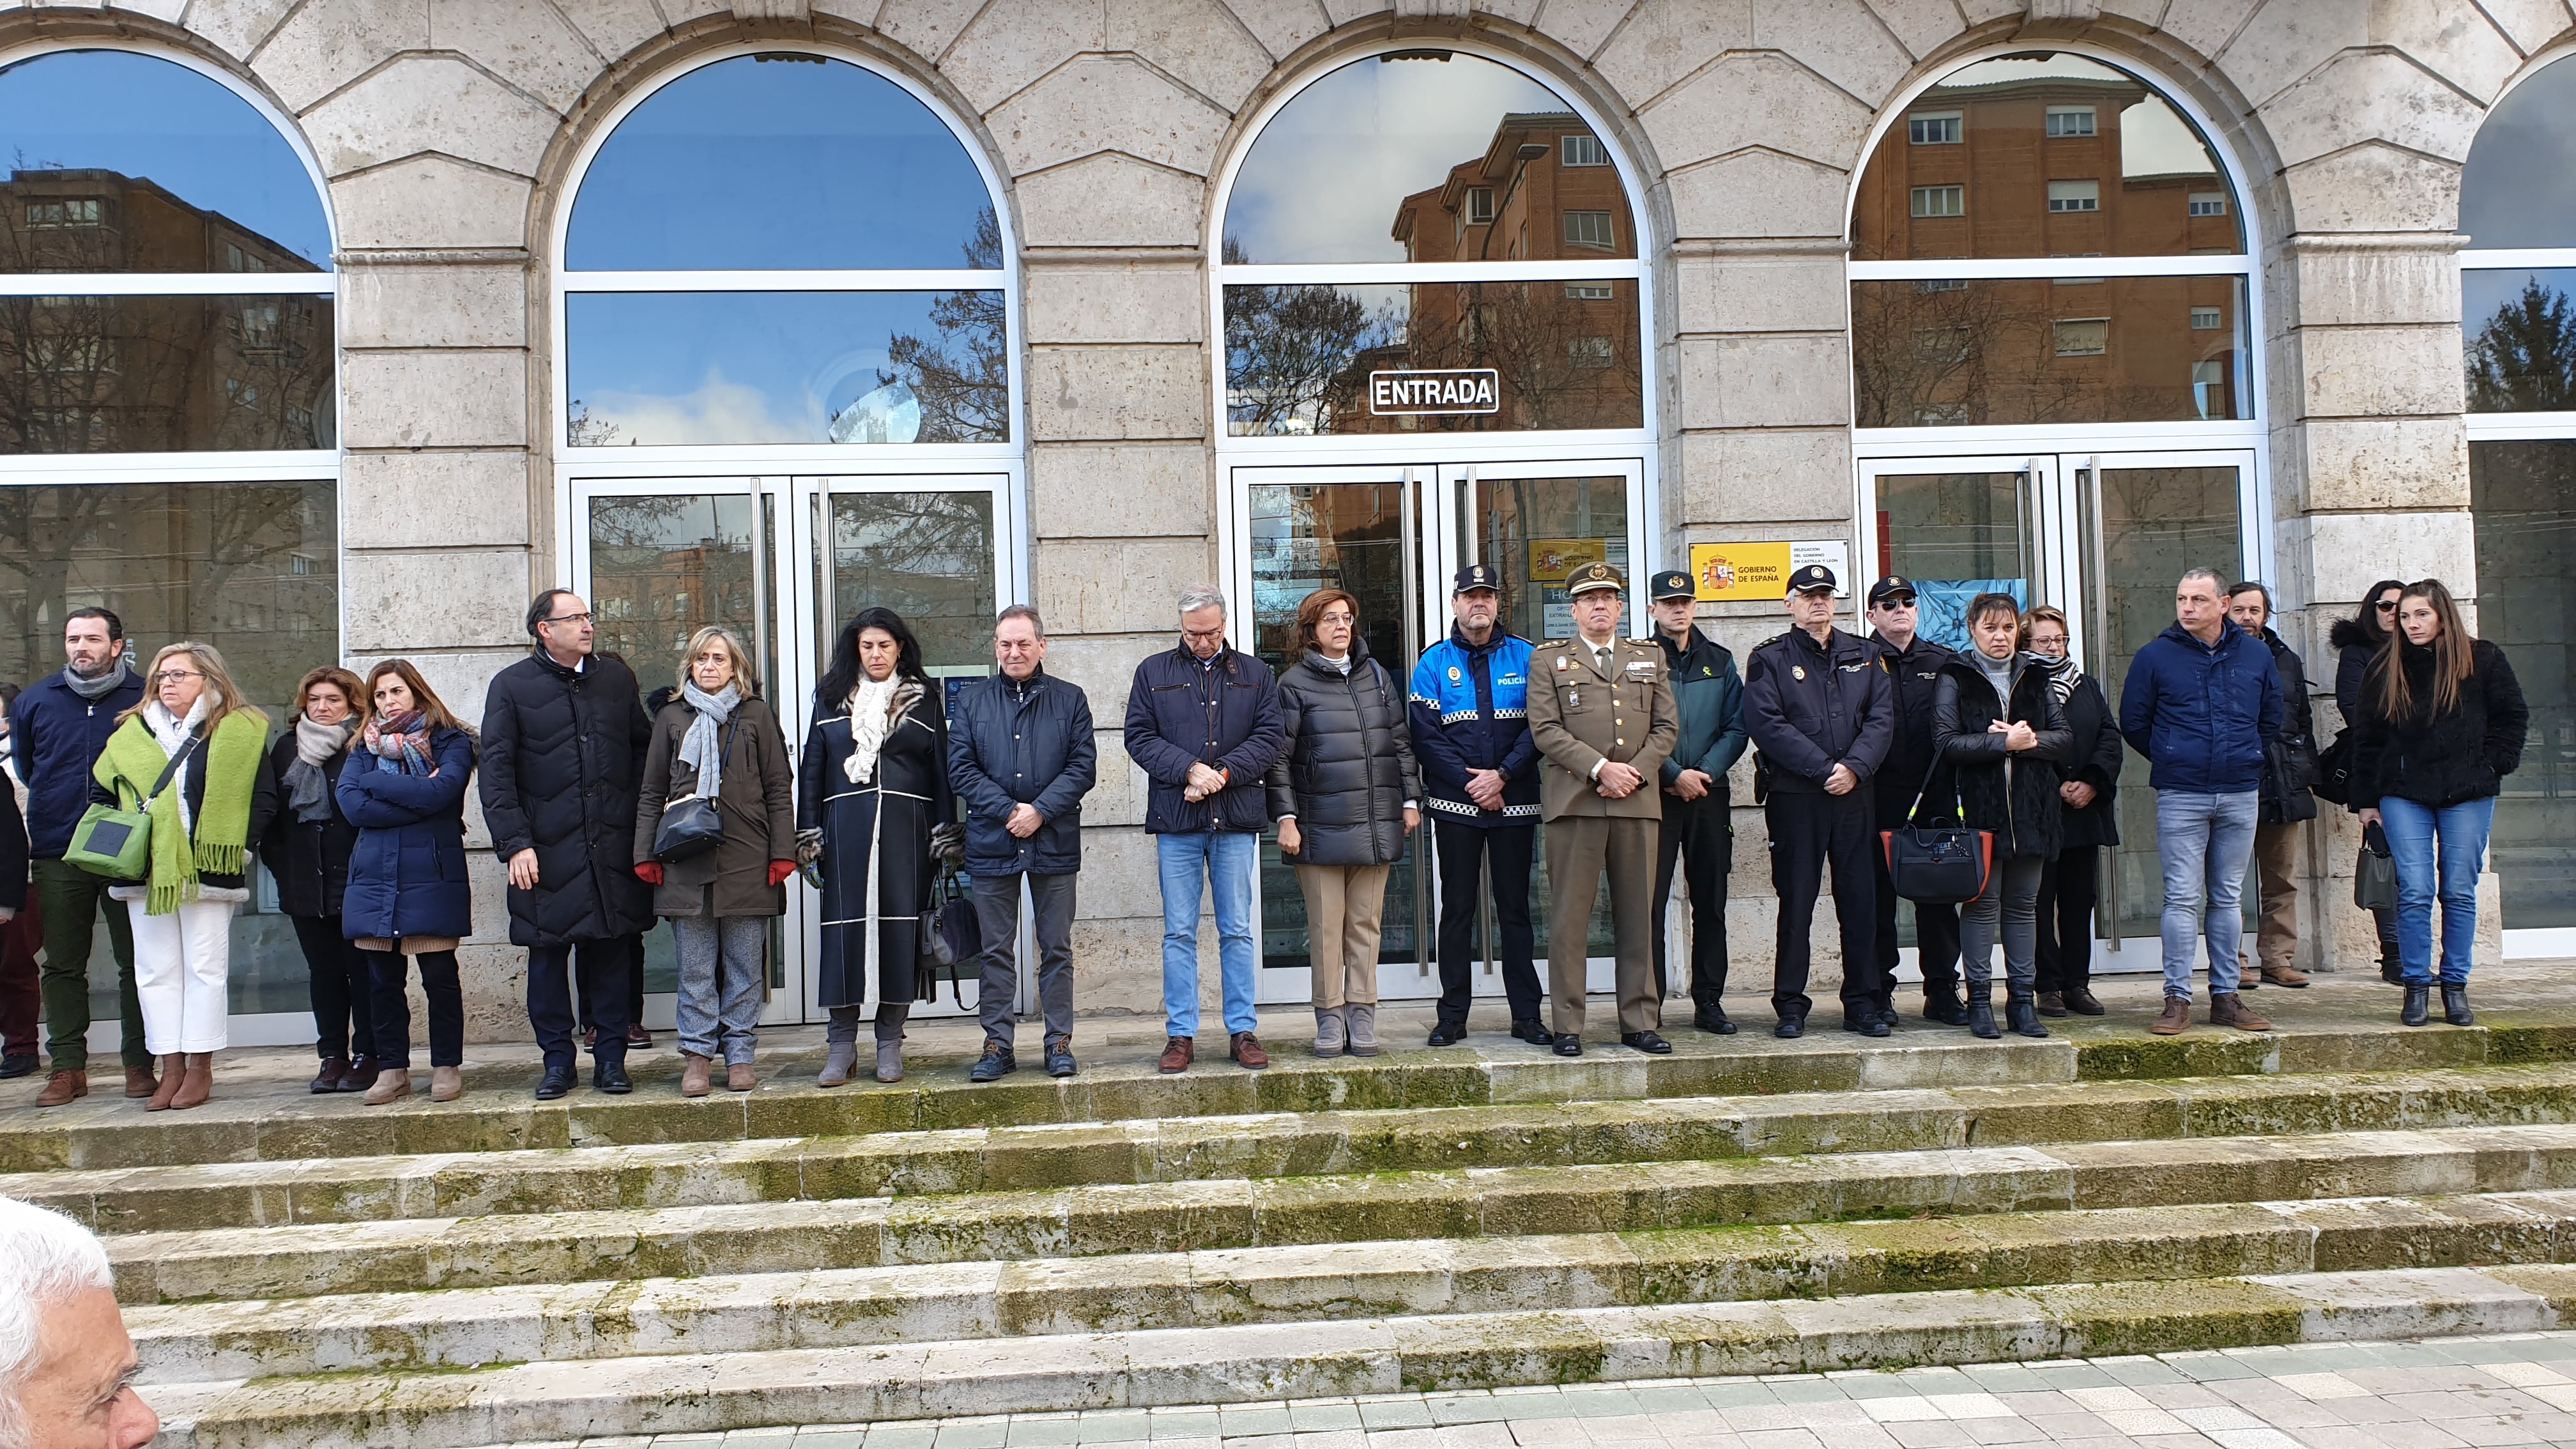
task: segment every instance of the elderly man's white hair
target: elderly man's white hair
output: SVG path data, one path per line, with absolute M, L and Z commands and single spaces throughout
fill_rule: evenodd
M 19 1395 L 41 1358 L 39 1328 L 44 1311 L 91 1289 L 113 1289 L 112 1269 L 103 1247 L 90 1231 L 64 1214 L 0 1196 L 0 1449 L 27 1449 L 27 1430 Z

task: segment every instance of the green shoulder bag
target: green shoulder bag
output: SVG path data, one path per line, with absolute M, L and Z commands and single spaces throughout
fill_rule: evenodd
M 76 826 L 71 843 L 63 857 L 66 862 L 106 878 L 124 882 L 140 881 L 148 874 L 151 822 L 148 810 L 198 744 L 201 737 L 194 737 L 170 760 L 148 796 L 131 808 L 92 803 Z

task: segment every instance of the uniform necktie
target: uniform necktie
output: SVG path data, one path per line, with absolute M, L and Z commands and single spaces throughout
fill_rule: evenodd
M 1611 671 L 1612 650 L 1606 646 L 1596 647 L 1596 658 L 1601 672 L 1606 675 Z

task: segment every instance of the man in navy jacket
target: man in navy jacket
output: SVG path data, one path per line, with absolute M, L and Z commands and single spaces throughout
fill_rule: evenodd
M 1224 1013 L 1232 1059 L 1249 1070 L 1267 1067 L 1268 1057 L 1255 1036 L 1258 959 L 1251 924 L 1260 835 L 1269 822 L 1264 776 L 1287 747 L 1274 674 L 1267 664 L 1228 645 L 1226 600 L 1214 586 L 1193 585 L 1179 595 L 1180 646 L 1145 658 L 1135 671 L 1124 721 L 1124 748 L 1150 779 L 1145 828 L 1156 840 L 1165 923 L 1163 963 L 1167 1042 L 1158 1067 L 1167 1074 L 1186 1070 L 1194 1058 L 1199 1012 L 1197 930 L 1203 889 L 1212 891 L 1219 934 Z
M 1093 717 L 1083 690 L 1044 674 L 1046 639 L 1038 611 L 1021 603 L 1002 610 L 995 627 L 996 676 L 970 684 L 959 694 L 948 732 L 948 768 L 952 787 L 967 806 L 966 851 L 980 933 L 987 946 L 979 987 L 979 1015 L 986 1036 L 984 1054 L 969 1075 L 977 1082 L 991 1082 L 1015 1069 L 1018 902 L 1025 879 L 1033 909 L 1047 1070 L 1055 1077 L 1073 1076 L 1071 936 L 1080 856 L 1080 802 L 1097 778 Z
M 2164 886 L 2161 926 L 2165 1011 L 2149 1029 L 2158 1035 L 2176 1035 L 2188 1026 L 2195 937 L 2205 937 L 2210 964 L 2210 1023 L 2258 1032 L 2270 1025 L 2243 1005 L 2238 994 L 2242 890 L 2258 820 L 2263 770 L 2269 747 L 2284 727 L 2285 712 L 2280 677 L 2266 645 L 2227 618 L 2225 584 L 2213 570 L 2193 569 L 2177 583 L 2176 623 L 2137 651 L 2120 694 L 2120 729 L 2130 746 L 2149 759 L 2157 799 L 2157 836 Z

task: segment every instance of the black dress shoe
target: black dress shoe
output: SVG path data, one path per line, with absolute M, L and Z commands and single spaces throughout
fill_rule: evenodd
M 549 1066 L 534 1093 L 537 1100 L 554 1100 L 566 1096 L 575 1085 L 576 1073 L 570 1065 L 558 1067 Z
M 622 1062 L 603 1062 L 594 1063 L 592 1082 L 594 1089 L 602 1093 L 613 1095 L 623 1095 L 632 1091 L 632 1083 Z
M 1561 1057 L 1580 1057 L 1582 1053 L 1582 1043 L 1578 1034 L 1566 1033 L 1553 1036 L 1552 1048 L 1555 1054 Z
M 1776 1037 L 1784 1039 L 1793 1039 L 1802 1037 L 1806 1028 L 1806 1018 L 1804 1013 L 1782 1015 L 1773 1031 Z
M 1622 1033 L 1621 1040 L 1623 1045 L 1649 1054 L 1660 1055 L 1670 1054 L 1672 1050 L 1671 1044 L 1654 1031 Z
M 13 1079 L 34 1074 L 40 1064 L 40 1058 L 34 1053 L 10 1054 L 0 1058 L 0 1079 Z
M 1510 1034 L 1513 1038 L 1544 1047 L 1552 1045 L 1555 1040 L 1554 1034 L 1538 1019 L 1523 1019 L 1512 1022 Z
M 1948 1026 L 1961 1026 L 1967 1023 L 1966 1006 L 1953 994 L 1947 997 L 1927 997 L 1921 1014 L 1926 1020 Z
M 1703 1032 L 1720 1035 L 1737 1035 L 1738 1027 L 1719 1009 L 1702 1009 L 1694 1015 L 1693 1028 Z
M 1851 1028 L 1866 1038 L 1887 1038 L 1893 1033 L 1892 1013 L 1871 1012 L 1860 1025 Z
M 1427 1045 L 1433 1047 L 1443 1047 L 1460 1043 L 1464 1040 L 1466 1033 L 1463 1025 L 1442 1022 L 1435 1025 L 1427 1037 Z

